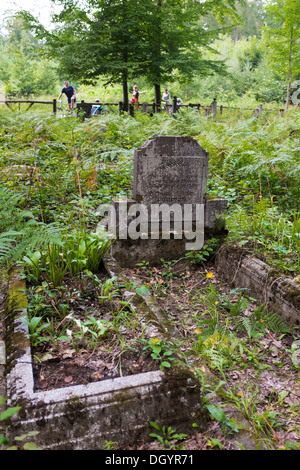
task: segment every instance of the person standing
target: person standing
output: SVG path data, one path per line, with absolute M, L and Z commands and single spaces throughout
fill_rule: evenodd
M 170 103 L 171 97 L 170 93 L 169 93 L 167 88 L 164 88 L 164 93 L 162 97 L 162 100 L 165 101 L 165 110 L 169 112 L 170 112 L 171 108 Z
M 142 94 L 147 93 L 144 91 L 139 91 L 137 85 L 134 85 L 133 88 L 133 95 L 132 99 L 131 104 L 138 105 L 139 105 L 139 95 Z
M 69 109 L 73 109 L 74 108 L 74 104 L 76 100 L 76 90 L 70 85 L 68 81 L 65 81 L 64 84 L 65 85 L 62 89 L 57 99 L 58 102 L 63 94 L 65 94 L 67 97 Z

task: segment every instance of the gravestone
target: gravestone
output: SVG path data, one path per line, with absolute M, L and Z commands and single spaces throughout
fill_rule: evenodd
M 165 260 L 178 259 L 195 246 L 200 250 L 199 242 L 200 238 L 212 236 L 224 236 L 225 232 L 224 221 L 220 216 L 226 212 L 227 202 L 224 198 L 207 198 L 206 194 L 209 154 L 196 140 L 188 136 L 154 136 L 134 152 L 134 164 L 133 198 L 124 200 L 112 199 L 113 215 L 111 225 L 117 238 L 112 247 L 112 254 L 122 265 L 131 266 L 145 259 L 151 264 L 159 263 L 162 257 Z M 189 243 L 193 238 L 197 240 L 197 244 Z M 132 236 L 132 225 L 136 231 Z
M 208 166 L 208 154 L 195 140 L 190 137 L 157 136 L 149 140 L 143 145 L 135 151 L 134 164 L 134 172 L 133 197 L 136 201 L 141 202 L 150 208 L 151 204 L 203 204 L 206 191 L 206 187 Z

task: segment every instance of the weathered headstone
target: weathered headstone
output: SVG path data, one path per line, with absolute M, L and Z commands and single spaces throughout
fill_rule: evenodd
M 206 188 L 208 165 L 208 154 L 192 137 L 155 136 L 135 151 L 134 164 L 134 173 L 133 198 L 150 208 L 151 204 L 203 204 Z
M 201 147 L 196 140 L 188 136 L 154 136 L 134 152 L 134 164 L 133 200 L 113 200 L 113 223 L 117 239 L 112 248 L 112 253 L 121 264 L 132 265 L 141 260 L 146 260 L 154 264 L 162 259 L 177 259 L 185 254 L 187 250 L 200 249 L 199 241 L 202 236 L 203 242 L 205 233 L 224 233 L 224 223 L 219 221 L 219 216 L 226 212 L 227 200 L 220 198 L 207 198 L 206 193 L 209 153 Z M 198 242 L 194 245 L 187 242 L 194 239 Z

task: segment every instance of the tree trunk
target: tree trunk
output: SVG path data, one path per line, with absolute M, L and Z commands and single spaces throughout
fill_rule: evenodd
M 285 107 L 285 111 L 287 111 L 289 106 L 290 97 L 290 93 L 292 77 L 292 55 L 293 37 L 294 31 L 292 26 L 291 31 L 290 45 L 289 54 L 289 77 L 287 89 L 286 103 Z
M 123 88 L 123 111 L 126 112 L 129 110 L 129 106 L 128 91 L 127 72 L 127 70 L 126 70 L 124 71 L 123 72 L 122 82 Z
M 235 30 L 235 38 L 234 42 L 235 44 L 239 41 L 238 40 L 239 27 L 236 27 Z
M 160 111 L 161 99 L 161 95 L 160 84 L 156 84 L 154 85 L 155 91 L 155 104 L 157 105 L 156 112 L 158 112 Z

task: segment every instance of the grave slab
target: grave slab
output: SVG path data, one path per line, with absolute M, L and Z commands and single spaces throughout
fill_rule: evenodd
M 150 420 L 162 425 L 170 426 L 178 432 L 189 433 L 193 431 L 192 423 L 196 422 L 199 426 L 198 431 L 205 430 L 208 422 L 208 416 L 202 402 L 201 385 L 181 360 L 176 357 L 169 371 L 159 370 L 95 382 L 84 385 L 75 385 L 53 390 L 35 391 L 30 343 L 27 326 L 22 319 L 27 311 L 26 285 L 17 270 L 10 276 L 6 308 L 6 365 L 5 376 L 8 401 L 7 406 L 22 406 L 21 411 L 10 419 L 9 438 L 33 431 L 39 431 L 34 440 L 36 444 L 44 450 L 96 450 L 103 449 L 106 441 L 130 444 L 148 440 L 151 431 Z M 149 323 L 152 333 L 160 337 L 166 332 L 157 313 L 150 309 Z M 144 318 L 145 302 L 137 294 L 130 300 L 130 293 L 125 291 L 124 298 L 128 298 L 137 314 L 142 309 Z M 109 268 L 122 282 L 126 281 L 117 262 L 111 261 Z

